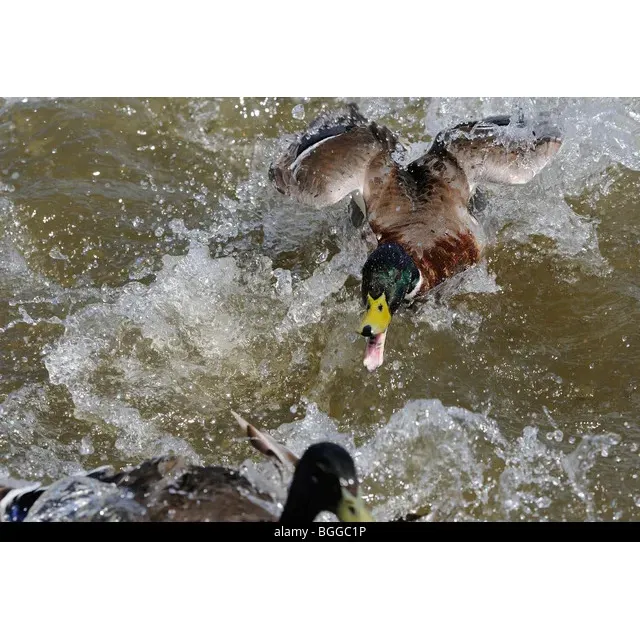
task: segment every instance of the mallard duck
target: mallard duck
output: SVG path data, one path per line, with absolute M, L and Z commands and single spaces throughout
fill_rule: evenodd
M 377 239 L 377 247 L 368 257 L 362 271 L 362 301 L 366 309 L 358 332 L 367 339 L 364 364 L 371 372 L 382 364 L 386 333 L 392 317 L 403 303 L 423 295 L 447 278 L 479 261 L 486 243 L 481 227 L 469 208 L 476 188 L 481 183 L 526 184 L 549 162 L 561 146 L 560 131 L 545 121 L 530 127 L 522 118 L 502 116 L 461 124 L 438 134 L 428 152 L 406 166 L 401 166 L 396 158 L 403 148 L 395 134 L 385 127 L 365 119 L 355 105 L 349 105 L 347 113 L 320 115 L 270 167 L 269 177 L 279 191 L 301 203 L 319 208 L 337 203 L 350 194 L 361 209 Z
M 63 479 L 47 487 L 34 486 L 0 486 L 0 521 L 262 521 L 276 521 L 269 507 L 274 507 L 274 499 L 254 486 L 236 470 L 215 466 L 197 466 L 189 464 L 182 457 L 159 457 L 117 473 L 110 467 L 102 467 L 85 474 Z M 299 459 L 285 447 L 235 414 L 245 434 L 256 449 L 284 464 L 295 467 L 285 506 L 278 521 L 284 525 L 311 523 L 322 511 L 329 511 L 345 522 L 363 522 L 372 520 L 359 493 L 359 486 L 353 458 L 342 446 L 327 441 L 310 446 Z

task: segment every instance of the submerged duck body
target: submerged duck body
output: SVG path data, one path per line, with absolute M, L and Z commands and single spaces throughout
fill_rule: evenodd
M 368 521 L 372 520 L 359 494 L 359 485 L 353 459 L 341 445 L 327 442 L 311 445 L 299 459 L 285 447 L 237 416 L 247 438 L 262 453 L 295 469 L 283 511 L 278 519 L 274 514 L 278 507 L 272 496 L 257 488 L 236 470 L 217 466 L 200 466 L 189 464 L 182 457 L 168 456 L 152 459 L 117 473 L 110 467 L 103 467 L 82 475 L 65 478 L 47 487 L 0 485 L 0 522 L 43 521 L 122 521 L 229 522 L 278 521 L 284 524 L 310 523 L 323 511 L 333 512 L 342 521 Z
M 0 487 L 0 495 L 5 494 L 0 503 L 0 521 L 28 522 L 49 521 L 105 521 L 128 522 L 153 521 L 267 521 L 275 519 L 267 507 L 274 502 L 268 495 L 261 492 L 234 470 L 214 466 L 202 467 L 188 464 L 184 458 L 177 456 L 164 456 L 146 461 L 117 473 L 109 466 L 85 474 L 63 478 L 49 486 L 10 490 Z
M 438 134 L 428 152 L 404 167 L 395 159 L 403 149 L 396 136 L 387 128 L 366 120 L 352 104 L 347 113 L 323 115 L 312 123 L 306 133 L 299 137 L 271 167 L 269 176 L 279 191 L 305 204 L 318 207 L 334 204 L 351 194 L 364 214 L 379 246 L 369 255 L 362 272 L 362 297 L 366 312 L 359 332 L 368 339 L 364 363 L 370 371 L 382 364 L 384 341 L 391 318 L 403 302 L 425 294 L 446 279 L 479 261 L 486 244 L 482 228 L 470 210 L 470 203 L 478 185 L 485 183 L 524 184 L 533 178 L 559 150 L 561 143 L 559 130 L 548 123 L 539 123 L 535 126 L 503 116 L 462 124 Z

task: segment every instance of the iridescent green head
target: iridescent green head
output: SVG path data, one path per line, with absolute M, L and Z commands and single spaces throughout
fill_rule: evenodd
M 362 297 L 366 310 L 360 328 L 360 333 L 368 339 L 364 362 L 369 370 L 373 370 L 382 364 L 385 335 L 392 316 L 407 296 L 416 289 L 420 281 L 420 273 L 410 255 L 399 244 L 390 243 L 381 245 L 370 254 L 362 270 Z

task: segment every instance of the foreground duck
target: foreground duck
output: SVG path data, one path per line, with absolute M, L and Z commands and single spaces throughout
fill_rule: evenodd
M 362 299 L 366 309 L 359 331 L 368 340 L 363 363 L 371 372 L 382 364 L 385 339 L 392 316 L 404 302 L 424 294 L 447 278 L 480 261 L 485 244 L 482 229 L 470 210 L 470 202 L 477 186 L 483 183 L 524 184 L 530 181 L 559 150 L 561 143 L 559 131 L 547 123 L 531 126 L 507 117 L 498 117 L 462 124 L 438 134 L 428 152 L 406 166 L 400 166 L 393 156 L 403 149 L 396 136 L 385 127 L 366 120 L 352 104 L 346 113 L 324 115 L 315 120 L 271 167 L 269 175 L 278 190 L 302 203 L 319 208 L 337 203 L 350 194 L 361 209 L 378 241 L 378 246 L 369 256 L 362 270 Z
M 199 521 L 220 522 L 275 521 L 272 511 L 275 504 L 274 499 L 254 486 L 236 470 L 215 466 L 198 466 L 187 464 L 181 457 L 163 457 L 147 461 L 118 473 L 109 467 L 100 468 L 86 474 L 63 479 L 48 487 L 31 486 L 16 488 L 0 485 L 0 521 Z M 245 434 L 256 449 L 278 462 L 295 468 L 285 505 L 279 520 L 283 524 L 309 524 L 323 511 L 332 512 L 343 522 L 363 522 L 372 520 L 359 494 L 359 485 L 353 459 L 344 448 L 336 444 L 325 442 L 311 445 L 300 459 L 282 445 L 234 414 Z

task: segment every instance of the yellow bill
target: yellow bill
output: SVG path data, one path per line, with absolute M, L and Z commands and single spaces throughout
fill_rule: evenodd
M 367 296 L 367 309 L 363 318 L 360 329 L 360 333 L 367 338 L 367 343 L 363 363 L 369 371 L 373 371 L 379 367 L 383 362 L 384 352 L 384 345 L 386 338 L 386 331 L 391 320 L 391 314 L 386 299 L 386 295 L 382 294 L 379 298 L 375 299 L 370 295 Z
M 369 294 L 367 297 L 367 307 L 360 329 L 361 334 L 366 337 L 372 337 L 385 332 L 391 320 L 391 315 L 384 292 L 379 298 L 375 299 Z
M 366 507 L 359 491 L 356 496 L 342 486 L 342 496 L 337 509 L 336 514 L 341 522 L 373 522 L 374 519 Z

